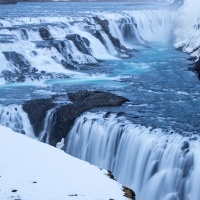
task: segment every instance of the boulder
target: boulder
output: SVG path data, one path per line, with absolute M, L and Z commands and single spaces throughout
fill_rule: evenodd
M 48 29 L 44 27 L 42 27 L 38 29 L 40 30 L 39 31 L 40 35 L 43 39 L 44 40 L 50 40 L 54 39 L 52 38 Z
M 90 43 L 88 39 L 80 36 L 81 35 L 75 34 L 68 34 L 66 37 L 66 39 L 73 41 L 74 44 L 79 51 L 85 54 L 91 55 L 91 51 L 89 47 Z

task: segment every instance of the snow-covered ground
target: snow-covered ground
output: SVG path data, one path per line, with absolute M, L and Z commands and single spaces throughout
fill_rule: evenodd
M 88 163 L 75 158 L 58 149 L 43 143 L 41 143 L 22 134 L 17 134 L 10 129 L 2 126 L 0 126 L 0 200 L 65 200 L 69 199 L 88 200 L 102 199 L 110 200 L 108 199 L 122 200 L 128 199 L 123 196 L 122 186 L 118 182 L 108 178 L 106 170 L 101 170 L 97 167 L 93 166 Z
M 182 50 L 191 54 L 191 55 L 195 57 L 199 57 L 200 55 L 200 17 L 199 0 L 186 0 L 185 4 L 179 9 L 176 18 L 176 27 L 174 31 L 175 37 L 175 47 L 178 48 L 180 47 L 184 49 Z

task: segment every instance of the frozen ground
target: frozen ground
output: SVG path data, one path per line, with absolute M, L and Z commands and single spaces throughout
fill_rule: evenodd
M 125 199 L 121 184 L 111 179 L 106 176 L 107 170 L 101 170 L 97 167 L 93 166 L 86 162 L 75 158 L 54 147 L 39 142 L 29 138 L 26 136 L 21 134 L 17 134 L 10 129 L 0 126 L 0 200 L 58 200 L 77 199 L 81 200 L 110 199 L 121 200 Z

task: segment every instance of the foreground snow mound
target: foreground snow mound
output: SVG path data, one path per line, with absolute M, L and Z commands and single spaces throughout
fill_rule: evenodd
M 195 57 L 199 57 L 200 55 L 200 17 L 199 0 L 186 0 L 185 4 L 180 8 L 177 14 L 176 28 L 174 32 L 175 34 L 175 48 L 183 48 L 183 51 L 190 53 L 191 53 L 191 55 Z
M 109 178 L 105 175 L 107 171 L 102 171 L 98 168 L 89 164 L 89 163 L 79 160 L 51 146 L 39 142 L 29 138 L 25 135 L 17 134 L 8 128 L 0 126 L 0 200 L 6 200 L 10 199 L 17 200 L 59 200 L 76 199 L 80 200 L 109 199 L 122 200 L 127 198 L 123 196 L 122 186 L 117 182 Z

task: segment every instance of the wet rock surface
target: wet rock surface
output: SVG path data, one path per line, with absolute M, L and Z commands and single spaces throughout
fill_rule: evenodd
M 108 92 L 98 91 L 93 91 L 81 90 L 74 93 L 68 93 L 69 98 L 73 104 L 61 105 L 57 105 L 54 101 L 59 96 L 57 95 L 53 96 L 52 98 L 44 99 L 31 100 L 24 103 L 23 106 L 24 111 L 28 114 L 30 121 L 36 135 L 37 136 L 40 134 L 44 126 L 44 120 L 46 116 L 47 111 L 55 107 L 55 111 L 53 115 L 54 120 L 54 124 L 52 128 L 51 127 L 51 132 L 49 142 L 51 145 L 56 146 L 57 143 L 61 141 L 61 139 L 66 137 L 67 134 L 70 130 L 73 124 L 77 117 L 78 117 L 85 112 L 95 107 L 110 106 L 119 106 L 129 100 L 125 98 Z

